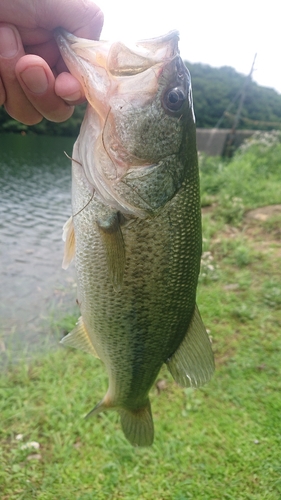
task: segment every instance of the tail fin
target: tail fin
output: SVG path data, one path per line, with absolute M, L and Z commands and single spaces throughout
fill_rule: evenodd
M 121 420 L 122 429 L 125 436 L 128 440 L 133 446 L 148 446 L 152 445 L 154 437 L 154 430 L 153 421 L 152 417 L 150 403 L 147 399 L 147 403 L 144 407 L 133 410 L 125 409 L 126 408 L 119 409 Z

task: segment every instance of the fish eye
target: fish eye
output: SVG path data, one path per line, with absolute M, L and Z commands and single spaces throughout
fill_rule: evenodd
M 169 90 L 168 90 L 164 96 L 164 98 L 163 102 L 165 107 L 170 111 L 178 111 L 183 105 L 186 99 L 186 95 L 184 94 L 183 90 L 177 87 L 174 88 Z

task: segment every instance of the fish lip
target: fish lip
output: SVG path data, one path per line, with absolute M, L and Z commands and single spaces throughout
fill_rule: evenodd
M 53 30 L 54 37 L 57 39 L 61 39 L 61 38 L 69 40 L 71 40 L 72 37 L 73 39 L 77 38 L 77 37 L 63 28 L 62 27 L 58 27 Z
M 68 32 L 64 29 L 60 27 L 53 30 L 53 35 L 59 48 L 60 52 L 61 52 L 62 56 L 69 52 L 67 49 L 68 49 L 68 44 L 74 43 L 75 39 L 75 36 Z
M 173 29 L 163 35 L 158 36 L 147 39 L 141 39 L 136 42 L 137 46 L 139 44 L 148 44 L 166 43 L 172 40 L 173 39 L 177 42 L 179 41 L 180 37 L 179 31 L 175 29 Z
M 156 44 L 161 43 L 166 43 L 174 38 L 178 42 L 180 38 L 179 31 L 175 29 L 173 29 L 163 35 L 158 36 L 145 39 L 139 39 L 136 43 L 136 45 Z M 53 30 L 54 37 L 58 40 L 65 39 L 70 43 L 74 43 L 77 41 L 78 37 L 61 27 L 58 27 Z M 104 43 L 112 43 L 114 42 L 100 40 L 95 42 L 99 43 L 101 42 Z M 90 40 L 93 42 L 95 40 Z
M 173 29 L 163 35 L 158 36 L 147 39 L 142 39 L 138 41 L 141 42 L 146 42 L 152 40 L 152 41 L 157 40 L 165 42 L 176 36 L 177 36 L 179 40 L 179 31 L 175 29 Z

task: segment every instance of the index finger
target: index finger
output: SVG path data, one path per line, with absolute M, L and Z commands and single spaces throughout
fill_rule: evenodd
M 9 115 L 18 120 L 27 124 L 31 124 L 40 122 L 42 117 L 27 99 L 16 77 L 15 71 L 15 67 L 20 58 L 25 55 L 18 32 L 14 26 L 1 23 L 0 26 L 0 69 L 1 81 L 2 83 L 0 87 L 0 105 L 4 104 L 4 106 Z

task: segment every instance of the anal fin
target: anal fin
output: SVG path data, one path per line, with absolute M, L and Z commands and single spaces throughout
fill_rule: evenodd
M 122 232 L 121 230 L 117 212 L 112 212 L 105 217 L 101 218 L 97 221 L 101 237 L 106 253 L 107 262 L 110 280 L 115 290 L 118 291 L 122 288 L 125 265 L 125 247 Z
M 215 370 L 214 358 L 209 338 L 197 307 L 196 305 L 195 308 L 194 313 L 186 334 L 182 342 L 176 352 L 166 361 L 168 368 L 176 382 L 182 386 L 189 387 L 197 387 L 201 386 L 210 380 Z
M 82 316 L 78 320 L 78 321 L 75 327 L 71 332 L 61 339 L 60 343 L 68 346 L 74 348 L 79 349 L 92 355 L 99 358 L 98 354 L 97 354 L 91 341 L 88 333 L 84 324 Z

